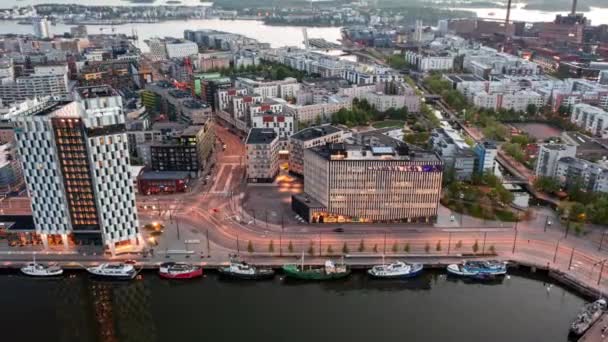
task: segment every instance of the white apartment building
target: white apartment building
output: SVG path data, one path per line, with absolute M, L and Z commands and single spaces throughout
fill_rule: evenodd
M 308 105 L 302 105 L 284 104 L 284 110 L 286 114 L 290 114 L 294 116 L 296 121 L 299 122 L 308 124 L 318 121 L 324 122 L 329 120 L 333 114 L 344 108 L 348 110 L 352 109 L 352 98 L 349 96 L 338 96 L 334 95 L 326 98 L 326 102 Z
M 279 138 L 282 140 L 281 149 L 287 149 L 287 139 L 294 133 L 296 124 L 294 121 L 294 117 L 290 115 L 284 115 L 281 113 L 275 113 L 272 112 L 268 113 L 261 113 L 252 115 L 251 120 L 251 128 L 269 128 L 274 130 Z
M 50 38 L 51 36 L 50 25 L 50 21 L 45 17 L 35 17 L 32 21 L 33 28 L 34 32 L 34 34 L 37 38 L 46 39 Z
M 31 199 L 35 228 L 46 247 L 50 235 L 60 237 L 66 247 L 70 236 L 76 241 L 101 244 L 114 254 L 116 250 L 127 246 L 134 247 L 141 244 L 134 191 L 130 177 L 128 145 L 121 97 L 110 87 L 77 88 L 76 102 L 31 101 L 14 108 L 9 114 L 16 127 L 16 139 L 22 160 L 26 184 Z
M 535 172 L 537 176 L 555 177 L 556 175 L 558 161 L 562 158 L 567 157 L 575 157 L 577 149 L 575 145 L 561 144 L 542 144 L 539 149 Z
M 383 112 L 391 108 L 396 109 L 400 109 L 406 107 L 409 112 L 414 113 L 418 113 L 420 110 L 420 99 L 417 95 L 413 94 L 409 95 L 388 95 L 381 92 L 372 92 L 364 94 L 363 98 L 364 98 L 379 111 Z
M 483 91 L 478 92 L 471 95 L 473 104 L 478 107 L 497 110 L 501 109 L 512 110 L 523 112 L 527 109 L 528 105 L 532 104 L 539 108 L 543 107 L 544 101 L 543 96 L 533 91 L 527 90 L 524 90 L 511 93 L 490 93 Z
M 424 53 L 420 54 L 414 51 L 405 51 L 405 61 L 409 64 L 415 66 L 417 70 L 425 72 L 431 71 L 435 71 L 450 70 L 454 68 L 454 56 L 450 55 L 430 55 Z
M 169 41 L 165 43 L 165 45 L 168 59 L 175 58 L 181 59 L 192 56 L 198 55 L 198 46 L 196 43 L 189 41 Z
M 247 158 L 247 181 L 253 183 L 272 183 L 279 171 L 279 151 L 280 149 L 279 138 L 274 129 L 266 128 L 251 128 L 246 140 Z
M 608 112 L 607 112 L 600 108 L 583 103 L 579 103 L 572 106 L 571 122 L 591 133 L 593 136 L 608 137 Z
M 238 77 L 235 82 L 235 86 L 238 88 L 243 88 L 247 89 L 249 94 L 257 94 L 265 98 L 270 97 L 287 98 L 294 97 L 300 88 L 300 85 L 296 79 L 290 77 L 283 80 L 275 81 L 270 81 L 256 80 Z

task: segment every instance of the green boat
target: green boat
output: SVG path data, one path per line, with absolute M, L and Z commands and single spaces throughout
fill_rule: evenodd
M 331 261 L 326 261 L 324 266 L 311 266 L 305 267 L 303 261 L 301 265 L 291 264 L 284 265 L 282 269 L 286 276 L 287 277 L 302 280 L 331 280 L 344 278 L 350 275 L 351 271 L 346 265 L 336 265 Z

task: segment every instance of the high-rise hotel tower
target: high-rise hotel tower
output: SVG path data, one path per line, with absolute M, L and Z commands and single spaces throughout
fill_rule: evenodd
M 128 144 L 125 128 L 125 119 L 121 98 L 110 86 L 76 88 L 74 102 L 64 102 L 47 99 L 42 101 L 25 102 L 8 114 L 14 123 L 17 143 L 24 170 L 24 175 L 31 200 L 33 216 L 36 231 L 41 237 L 46 246 L 50 237 L 60 237 L 66 247 L 69 240 L 84 243 L 102 244 L 114 254 L 118 248 L 139 245 L 141 241 L 138 225 L 134 191 L 130 178 Z

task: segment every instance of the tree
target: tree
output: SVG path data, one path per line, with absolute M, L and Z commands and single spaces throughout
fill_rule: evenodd
M 495 248 L 494 245 L 490 245 L 488 250 L 490 254 L 496 254 Z
M 326 254 L 329 255 L 333 255 L 334 253 L 332 245 L 331 244 L 327 246 Z
M 538 110 L 537 106 L 534 104 L 529 104 L 526 108 L 526 112 L 528 115 L 529 116 L 535 116 L 537 114 Z
M 550 194 L 558 192 L 560 189 L 560 184 L 558 180 L 556 178 L 544 176 L 541 176 L 536 178 L 533 185 L 536 190 L 545 192 Z
M 254 252 L 254 248 L 251 240 L 248 241 L 247 249 L 249 253 L 253 253 Z
M 425 245 L 424 249 L 426 253 L 429 253 L 430 249 L 430 244 L 427 242 Z
M 378 253 L 378 248 L 377 244 L 374 244 L 373 248 L 373 252 L 376 253 Z
M 460 240 L 456 243 L 455 248 L 458 249 L 462 248 L 463 242 L 462 244 L 462 240 Z
M 274 244 L 273 240 L 270 240 L 268 247 L 269 254 L 270 253 L 274 253 Z
M 392 247 L 392 251 L 393 253 L 397 253 L 398 251 L 398 246 L 397 242 L 394 242 Z
M 288 251 L 289 253 L 293 253 L 294 251 L 294 247 L 292 243 L 292 241 L 289 241 L 288 247 Z
M 314 242 L 312 241 L 310 241 L 310 244 L 308 250 L 308 254 L 310 255 L 314 255 Z
M 404 247 L 404 251 L 405 253 L 409 253 L 410 251 L 410 245 L 409 243 L 405 243 Z
M 479 250 L 479 245 L 478 240 L 475 240 L 475 242 L 472 247 L 473 253 L 476 254 Z
M 344 255 L 349 254 L 349 250 L 348 246 L 346 242 L 345 241 L 342 248 L 342 252 Z
M 441 251 L 442 249 L 441 240 L 440 240 L 438 241 L 437 242 L 436 247 L 436 251 Z
M 363 238 L 360 242 L 358 249 L 359 252 L 364 252 L 365 250 L 365 246 Z

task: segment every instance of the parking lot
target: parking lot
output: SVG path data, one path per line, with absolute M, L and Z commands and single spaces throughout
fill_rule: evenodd
M 274 184 L 252 185 L 248 185 L 243 203 L 243 207 L 250 215 L 254 216 L 258 219 L 274 224 L 293 224 L 304 223 L 296 219 L 295 214 L 291 209 L 291 195 L 302 193 L 303 187 L 302 180 L 286 174 L 280 174 L 277 178 Z

